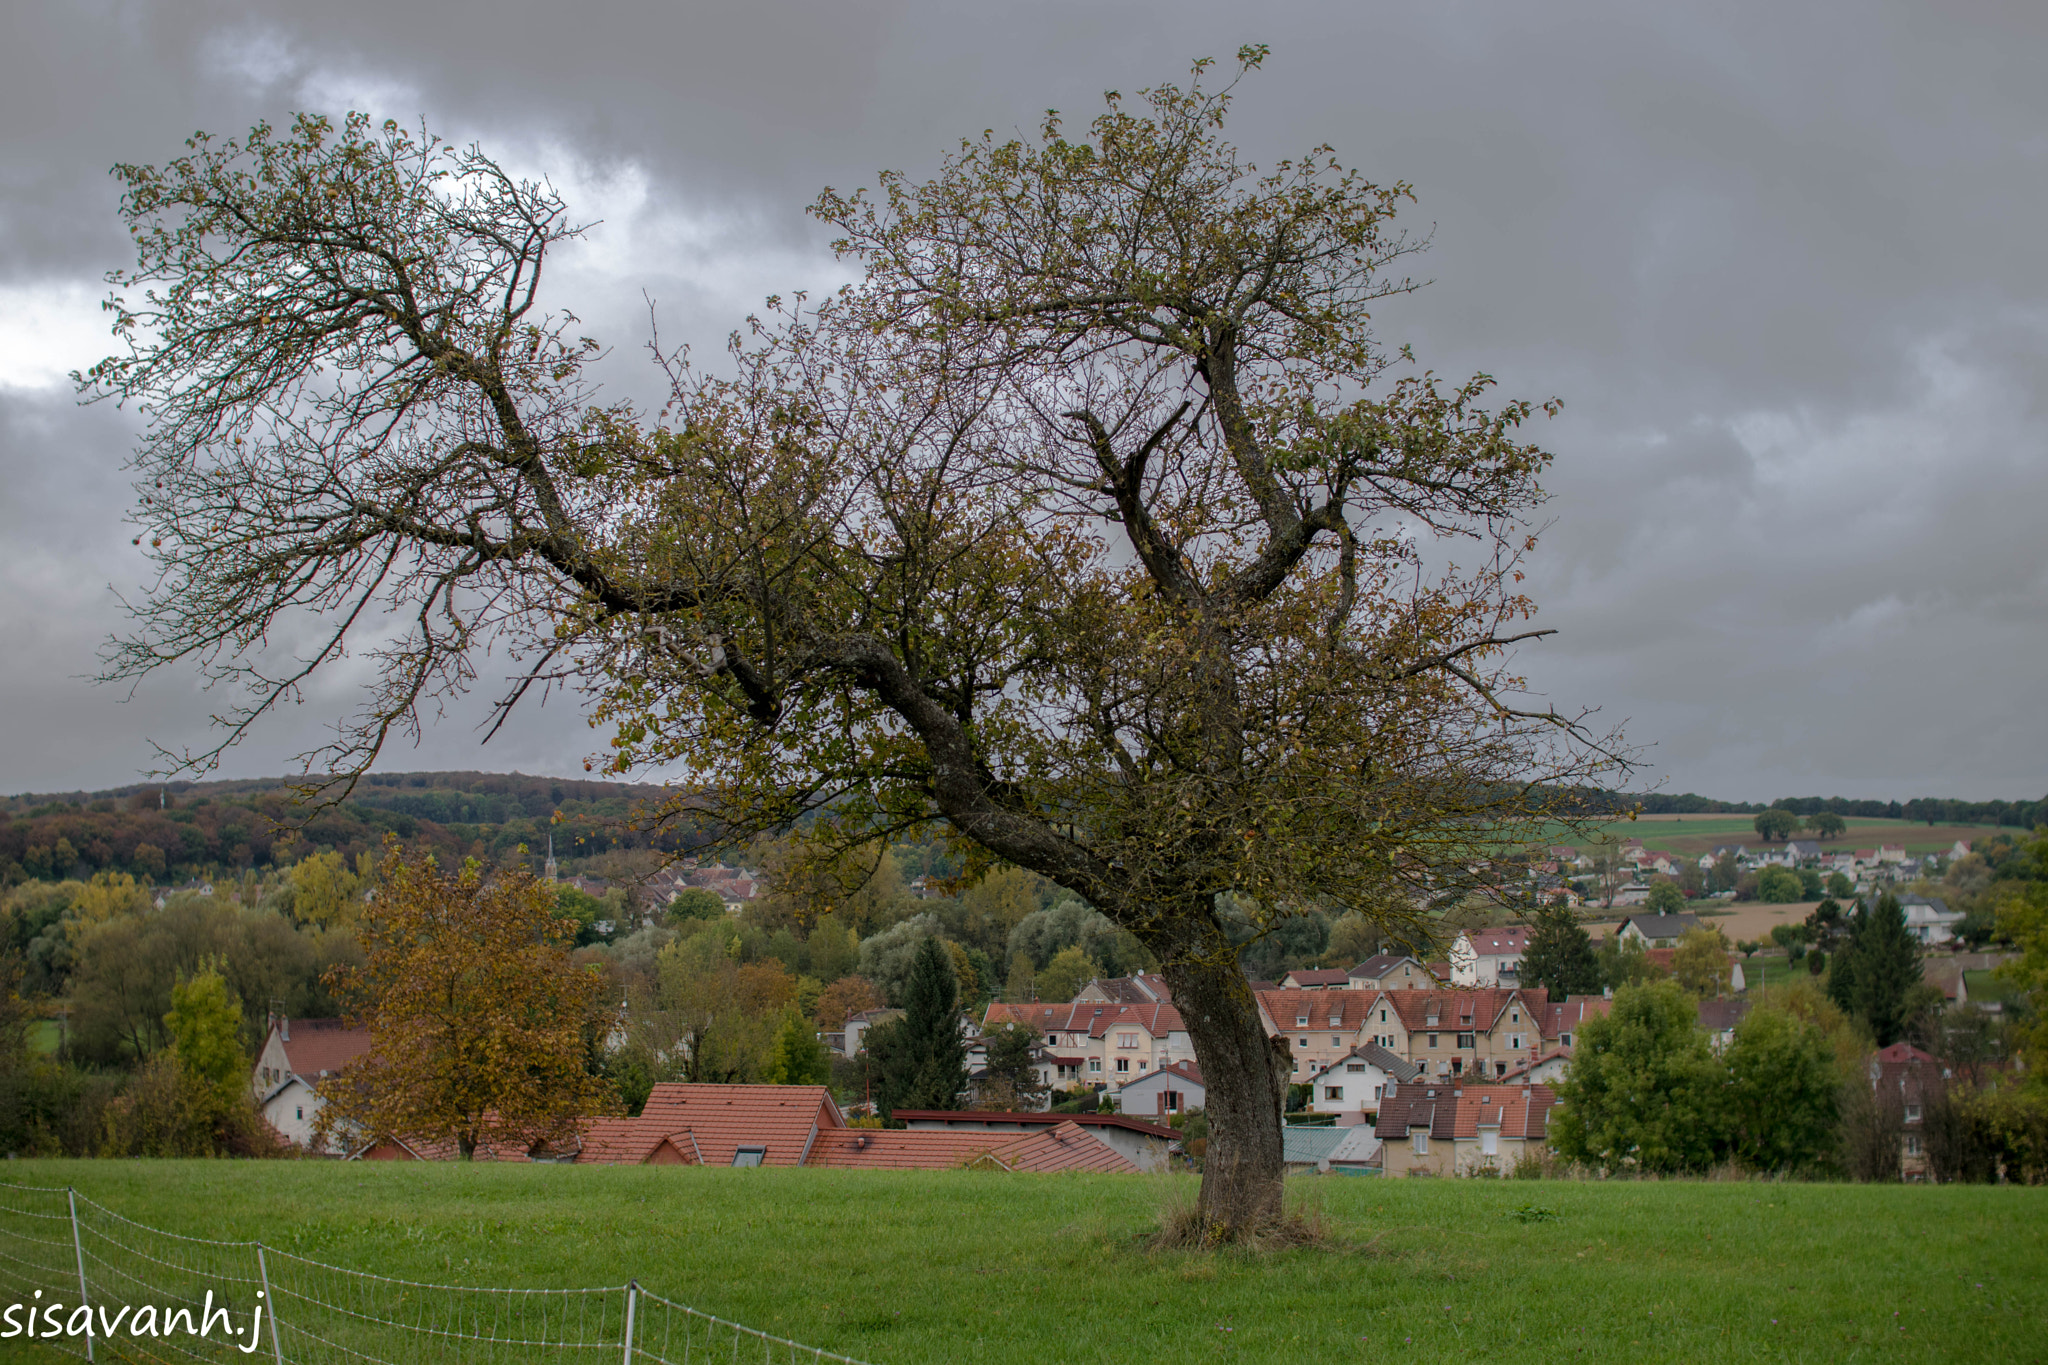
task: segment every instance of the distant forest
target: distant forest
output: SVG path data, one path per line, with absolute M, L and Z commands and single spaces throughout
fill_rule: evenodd
M 1757 814 L 1768 808 L 1785 809 L 1803 817 L 1827 811 L 1849 818 L 1905 819 L 1928 824 L 1985 824 L 2031 829 L 2048 821 L 2048 797 L 2035 801 L 1969 801 L 1939 798 L 1915 798 L 1904 802 L 1836 797 L 1786 797 L 1764 804 L 1719 801 L 1689 793 L 1636 795 L 1610 792 L 1605 794 L 1617 811 L 1633 807 L 1645 814 Z
M 335 849 L 349 859 L 380 849 L 386 833 L 448 853 L 504 862 L 523 844 L 537 864 L 551 833 L 563 861 L 643 847 L 682 853 L 705 839 L 687 824 L 651 835 L 635 827 L 634 812 L 669 795 L 662 786 L 478 772 L 370 774 L 343 803 L 311 812 L 293 804 L 292 783 L 286 778 L 137 784 L 105 791 L 29 794 L 0 799 L 0 888 L 31 879 L 83 878 L 102 870 L 122 871 L 157 883 L 290 865 L 314 850 Z M 1769 804 L 1805 816 L 1828 810 L 1848 818 L 1880 817 L 1940 823 L 2001 825 L 2029 829 L 2048 821 L 2048 801 L 1982 802 L 1919 798 L 1903 802 L 1808 797 L 1780 799 Z M 1589 803 L 1653 814 L 1756 814 L 1766 806 L 1683 795 L 1606 793 Z
M 654 847 L 666 852 L 683 852 L 700 840 L 694 828 L 673 828 L 653 837 L 634 827 L 634 810 L 669 795 L 661 786 L 471 772 L 369 775 L 343 803 L 312 810 L 295 804 L 290 779 L 138 784 L 109 790 L 0 798 L 0 887 L 31 879 L 64 879 L 110 869 L 161 882 L 291 865 L 315 850 L 332 849 L 353 861 L 360 852 L 378 853 L 387 834 L 449 854 L 503 863 L 524 843 L 537 864 L 551 836 L 564 861 L 625 849 Z

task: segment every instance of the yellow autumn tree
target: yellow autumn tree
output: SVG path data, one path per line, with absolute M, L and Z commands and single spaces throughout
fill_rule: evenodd
M 488 876 L 473 859 L 453 873 L 442 873 L 429 854 L 409 859 L 394 845 L 381 865 L 379 892 L 362 909 L 357 926 L 367 961 L 328 973 L 328 985 L 349 1004 L 350 1024 L 369 1027 L 372 1045 L 366 1055 L 323 1084 L 319 1140 L 336 1130 L 366 1137 L 394 1134 L 452 1142 L 466 1160 L 483 1144 L 529 1144 L 559 1135 L 577 1118 L 617 1110 L 614 1086 L 586 1068 L 586 1036 L 603 1036 L 615 1024 L 602 975 L 570 960 L 576 924 L 557 915 L 553 890 L 522 867 Z

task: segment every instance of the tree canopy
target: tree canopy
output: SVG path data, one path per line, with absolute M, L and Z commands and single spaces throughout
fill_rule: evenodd
M 1578 797 L 1627 758 L 1583 716 L 1525 701 L 1511 651 L 1541 636 L 1522 585 L 1547 456 L 1520 429 L 1548 404 L 1492 399 L 1489 377 L 1447 382 L 1374 337 L 1374 303 L 1414 287 L 1400 264 L 1418 246 L 1393 223 L 1409 187 L 1372 184 L 1322 147 L 1258 168 L 1222 137 L 1233 90 L 1209 86 L 1206 61 L 1191 81 L 1109 101 L 1079 138 L 1051 113 L 1036 138 L 965 140 L 924 183 L 887 173 L 876 194 L 826 191 L 812 208 L 862 279 L 828 299 L 773 299 L 712 370 L 669 352 L 670 402 L 653 415 L 599 400 L 585 373 L 601 348 L 540 302 L 544 264 L 582 230 L 553 189 L 512 177 L 483 154 L 354 115 L 192 143 L 167 165 L 117 167 L 139 264 L 114 276 L 116 329 L 129 345 L 83 378 L 88 393 L 140 405 L 137 526 L 161 572 L 105 669 L 116 680 L 180 663 L 234 691 L 223 746 L 351 648 L 375 662 L 365 708 L 306 760 L 311 773 L 360 773 L 391 736 L 415 734 L 438 699 L 471 686 L 485 648 L 521 663 L 504 706 L 536 687 L 584 684 L 614 747 L 607 766 L 680 765 L 695 777 L 670 814 L 742 838 L 799 822 L 823 858 L 936 825 L 982 865 L 998 859 L 1054 882 L 1097 908 L 1156 958 L 1188 1017 L 1210 1094 L 1202 1215 L 1230 1233 L 1278 1218 L 1283 1064 L 1271 1055 L 1217 898 L 1237 893 L 1262 934 L 1297 912 L 1339 902 L 1420 937 L 1431 902 L 1487 886 L 1475 854 L 1591 813 Z M 280 622 L 308 617 L 319 635 L 290 663 L 264 649 Z

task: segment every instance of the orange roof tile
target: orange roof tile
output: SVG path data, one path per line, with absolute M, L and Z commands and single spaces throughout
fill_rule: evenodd
M 1334 1028 L 1354 1031 L 1364 1026 L 1370 1010 L 1383 992 L 1362 990 L 1279 989 L 1258 992 L 1257 997 L 1276 1030 L 1283 1032 L 1299 1028 L 1311 1030 Z M 1304 1015 L 1307 1019 L 1306 1025 L 1298 1022 Z M 1340 1022 L 1330 1023 L 1333 1017 Z
M 339 1019 L 294 1019 L 282 1027 L 291 1036 L 280 1040 L 291 1071 L 309 1081 L 317 1081 L 321 1076 L 337 1072 L 370 1050 L 370 1034 L 368 1029 L 350 1029 Z M 279 1025 L 273 1023 L 272 1032 L 279 1032 Z

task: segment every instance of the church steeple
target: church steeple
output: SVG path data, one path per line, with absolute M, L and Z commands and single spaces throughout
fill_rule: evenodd
M 544 874 L 547 880 L 552 883 L 558 881 L 558 867 L 553 848 L 552 832 L 548 837 L 548 852 L 544 867 Z

